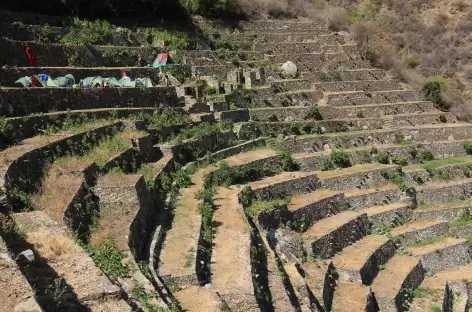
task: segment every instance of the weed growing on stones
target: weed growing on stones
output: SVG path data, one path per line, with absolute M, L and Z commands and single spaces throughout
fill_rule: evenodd
M 463 145 L 465 150 L 468 155 L 472 155 L 472 142 L 464 142 Z
M 335 168 L 335 166 L 331 159 L 325 159 L 322 164 L 321 170 L 323 171 L 334 170 Z
M 380 152 L 375 156 L 375 160 L 380 163 L 383 164 L 389 164 L 390 162 L 390 158 L 388 152 Z
M 467 225 L 472 223 L 472 217 L 469 210 L 466 208 L 464 208 L 460 216 L 460 217 L 455 220 L 453 220 L 448 223 L 449 227 L 455 227 Z
M 62 38 L 61 38 L 60 42 L 64 44 L 81 45 L 103 45 L 107 44 L 110 40 L 112 36 L 112 27 L 108 21 L 96 20 L 95 21 L 81 20 L 78 18 L 74 18 L 73 25 L 72 25 L 69 33 Z
M 121 251 L 119 251 L 115 244 L 114 240 L 106 240 L 100 244 L 100 245 L 93 249 L 92 257 L 94 261 L 108 276 L 115 277 L 129 277 L 130 271 L 129 265 L 122 262 L 124 256 Z
M 398 157 L 394 157 L 392 160 L 393 163 L 399 166 L 407 166 L 408 164 L 408 158 L 404 157 L 396 156 Z
M 12 143 L 14 138 L 13 139 L 10 133 L 11 129 L 12 131 L 12 126 L 5 116 L 0 116 L 0 142 L 3 142 L 3 144 L 10 144 Z M 1 143 L 0 146 L 1 148 Z
M 311 106 L 309 110 L 306 114 L 304 118 L 306 120 L 322 120 L 323 118 L 319 111 L 318 107 L 314 106 Z
M 348 154 L 345 152 L 341 150 L 332 150 L 330 156 L 330 158 L 333 164 L 339 167 L 344 168 L 350 167 L 352 165 Z
M 420 152 L 419 158 L 421 163 L 434 160 L 434 156 L 432 152 L 428 150 L 424 150 Z

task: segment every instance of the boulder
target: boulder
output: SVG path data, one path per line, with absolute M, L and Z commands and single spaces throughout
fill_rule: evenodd
M 303 243 L 302 239 L 299 233 L 293 231 L 286 228 L 280 228 L 276 229 L 271 229 L 269 233 L 269 237 L 277 252 L 282 258 L 289 259 L 292 261 L 299 261 L 304 258 L 304 254 Z
M 295 77 L 297 73 L 297 67 L 293 62 L 289 61 L 288 61 L 282 65 L 281 68 L 282 71 L 285 76 L 288 76 Z
M 34 261 L 35 259 L 35 257 L 33 251 L 30 249 L 28 249 L 23 251 L 18 255 L 17 259 L 17 263 L 21 265 L 28 264 Z

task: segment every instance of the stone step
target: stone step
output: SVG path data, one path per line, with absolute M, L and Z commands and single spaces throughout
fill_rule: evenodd
M 306 172 L 297 171 L 293 172 L 283 172 L 277 175 L 265 178 L 264 179 L 249 183 L 251 187 L 261 200 L 271 200 L 278 199 L 299 194 L 309 193 L 317 188 L 317 181 L 318 181 L 316 173 L 312 172 Z
M 472 196 L 472 178 L 456 181 L 452 181 L 443 183 L 429 184 L 416 187 L 417 195 L 417 202 L 424 204 L 428 204 L 450 202 L 464 200 Z
M 426 295 L 424 299 L 416 298 L 412 301 L 411 310 L 416 312 L 425 307 L 430 308 L 432 304 L 441 307 L 442 300 L 444 297 L 446 282 L 450 289 L 449 298 L 451 298 L 453 302 L 453 312 L 460 312 L 467 311 L 466 306 L 468 309 L 470 297 L 470 288 L 472 285 L 472 265 L 470 264 L 450 268 L 440 271 L 429 277 L 426 277 L 420 287 Z
M 285 79 L 281 80 L 275 80 L 270 82 L 271 87 L 274 91 L 276 93 L 280 93 L 297 90 L 301 90 L 310 89 L 312 85 L 312 82 L 308 80 L 302 79 Z
M 394 202 L 399 201 L 402 196 L 403 196 L 403 192 L 394 184 L 388 184 L 372 188 L 352 189 L 348 189 L 344 190 L 345 199 L 350 209 L 358 209 L 364 207 L 368 207 L 375 206 L 381 204 L 387 205 Z
M 204 65 L 192 66 L 192 72 L 198 72 L 199 75 L 203 76 L 207 76 L 226 79 L 227 75 L 228 72 L 235 68 L 235 66 L 230 64 L 224 63 L 216 65 Z
M 410 203 L 401 201 L 383 205 L 373 206 L 360 209 L 359 212 L 367 214 L 369 221 L 372 226 L 378 226 L 385 225 L 391 227 L 401 225 L 407 222 L 411 219 L 412 212 L 410 207 Z
M 317 106 L 317 110 L 321 116 L 322 120 L 356 118 L 370 118 L 387 116 L 392 115 L 415 114 L 434 111 L 438 111 L 431 102 L 424 101 L 420 102 L 410 102 L 386 104 L 374 104 L 359 106 L 345 106 L 339 107 L 321 106 Z M 249 112 L 253 121 L 268 121 L 274 119 L 278 121 L 307 120 L 310 116 L 310 111 L 313 109 L 312 106 L 289 106 L 285 107 L 272 107 L 250 108 Z
M 179 107 L 182 105 L 177 97 L 175 87 L 159 86 L 150 88 L 122 88 L 118 89 L 112 88 L 83 88 L 79 89 L 65 88 L 2 88 L 0 94 L 0 115 L 8 117 L 17 117 L 49 111 L 56 111 L 79 110 L 122 107 L 153 107 L 157 108 L 166 106 L 171 107 Z M 31 104 L 25 105 L 26 101 Z
M 82 304 L 95 302 L 98 308 L 104 308 L 106 300 L 116 298 L 114 302 L 118 305 L 121 300 L 119 298 L 121 289 L 112 283 L 108 278 L 95 264 L 88 254 L 74 242 L 73 238 L 69 236 L 66 228 L 51 220 L 44 212 L 38 211 L 19 213 L 13 215 L 14 220 L 19 229 L 25 233 L 25 238 L 13 241 L 10 247 L 17 254 L 26 245 L 33 249 L 40 258 L 28 265 L 29 283 L 41 294 L 37 298 L 41 306 L 46 310 L 57 309 L 56 301 L 60 302 L 66 310 L 79 310 Z M 55 298 L 47 292 L 55 285 L 57 276 L 63 279 L 59 282 L 64 288 L 60 293 L 60 298 Z M 123 311 L 131 311 L 131 307 L 127 306 Z M 64 300 L 67 298 L 75 299 Z
M 402 246 L 406 246 L 429 239 L 435 237 L 442 236 L 448 232 L 448 227 L 447 222 L 432 219 L 428 220 L 414 220 L 407 223 L 398 227 L 392 229 L 390 233 L 395 239 L 398 239 Z
M 42 312 L 43 310 L 39 305 L 35 297 L 35 292 L 15 262 L 11 257 L 10 251 L 2 238 L 0 238 L 0 296 L 2 299 L 2 308 L 6 311 L 21 311 Z
M 354 312 L 365 311 L 367 295 L 369 290 L 368 287 L 364 286 L 360 283 L 356 282 L 345 282 L 338 285 L 337 286 L 334 293 L 333 304 L 333 311 L 346 312 Z
M 343 92 L 328 94 L 326 102 L 330 106 L 341 106 L 356 105 L 379 104 L 407 102 L 423 101 L 426 99 L 419 91 L 391 89 L 392 90 L 363 91 Z
M 339 53 L 297 53 L 293 54 L 289 53 L 283 54 L 265 55 L 265 59 L 273 63 L 284 63 L 290 61 L 297 65 L 305 63 L 313 63 L 309 66 L 317 66 L 318 68 L 322 68 L 326 62 L 331 63 L 341 62 L 352 61 L 348 54 L 343 52 Z M 301 70 L 305 72 L 305 68 L 302 65 Z
M 258 309 L 252 281 L 251 248 L 252 244 L 251 239 L 251 228 L 246 219 L 242 207 L 238 202 L 238 194 L 242 191 L 242 187 L 232 187 L 228 188 L 217 188 L 214 201 L 215 209 L 213 216 L 212 221 L 219 225 L 216 230 L 212 243 L 213 244 L 211 256 L 212 287 L 221 297 L 227 304 L 232 311 L 249 311 Z
M 365 69 L 373 69 L 373 68 L 370 62 L 366 60 L 352 59 L 351 58 L 343 60 L 333 61 L 327 61 L 323 62 L 317 59 L 313 60 L 314 57 L 309 58 L 311 59 L 298 58 L 293 61 L 297 66 L 298 71 L 301 72 L 329 71 L 342 70 Z
M 275 43 L 261 43 L 255 44 L 254 49 L 255 51 L 259 51 L 267 55 L 284 54 L 295 53 L 293 54 L 306 53 L 332 53 L 353 52 L 354 49 L 358 49 L 357 45 L 341 45 L 337 44 L 333 45 L 321 45 L 317 42 L 283 42 Z
M 339 253 L 334 256 L 332 261 L 339 275 L 338 282 L 343 282 L 347 281 L 354 282 L 358 282 L 366 285 L 370 285 L 379 271 L 379 266 L 384 264 L 395 254 L 395 243 L 382 235 L 368 235 L 351 245 L 346 247 Z
M 333 133 L 320 135 L 316 134 L 299 136 L 293 139 L 284 140 L 286 145 L 293 153 L 309 153 L 322 151 L 328 148 L 346 149 L 351 148 L 381 145 L 406 144 L 440 141 L 455 141 L 466 140 L 472 136 L 472 127 L 469 123 L 457 122 L 458 123 L 435 124 L 410 127 L 404 127 L 400 129 L 382 129 L 378 130 L 354 131 L 338 133 Z
M 420 285 L 424 278 L 424 269 L 419 259 L 411 256 L 398 255 L 394 255 L 385 265 L 384 269 L 380 271 L 371 286 L 372 290 L 375 294 L 381 311 L 405 311 L 405 302 L 408 302 L 408 291 L 411 291 L 415 289 Z
M 205 177 L 218 168 L 218 165 L 210 165 L 199 170 L 191 176 L 192 185 L 190 187 L 181 189 L 178 198 L 177 204 L 174 210 L 174 216 L 172 222 L 172 228 L 167 231 L 163 247 L 159 258 L 161 262 L 159 266 L 159 275 L 169 277 L 175 284 L 182 285 L 190 284 L 199 285 L 196 260 L 200 237 L 201 221 L 201 216 L 197 211 L 201 201 L 195 198 L 196 193 L 203 188 Z M 275 155 L 275 152 L 271 150 L 259 150 L 240 153 L 225 159 L 229 166 L 241 165 L 246 164 Z
M 321 19 L 319 20 L 314 20 L 309 22 L 293 21 L 276 21 L 278 20 L 270 21 L 264 20 L 242 21 L 237 24 L 244 32 L 256 32 L 260 33 L 271 32 L 276 32 L 280 33 L 289 32 L 299 32 L 318 33 L 326 29 L 326 22 Z
M 466 286 L 460 286 L 452 284 L 446 280 L 442 280 L 434 276 L 426 276 L 421 284 L 418 288 L 418 294 L 411 303 L 408 311 L 414 312 L 418 312 L 441 309 L 444 303 L 450 301 L 452 304 L 452 308 L 451 312 L 460 312 L 467 311 L 467 300 L 468 302 Z M 448 291 L 446 296 L 446 286 Z
M 470 212 L 472 207 L 472 203 L 467 200 L 463 201 L 448 202 L 435 204 L 435 203 L 424 205 L 420 205 L 413 211 L 412 215 L 412 219 L 416 220 L 423 219 L 434 219 L 444 221 L 450 221 L 458 218 L 466 211 Z
M 421 259 L 423 267 L 429 272 L 433 274 L 450 268 L 467 264 L 471 260 L 470 251 L 470 243 L 465 239 L 459 238 L 447 237 L 437 242 L 420 246 L 414 245 L 407 248 L 406 251 Z
M 211 288 L 202 287 L 197 285 L 187 285 L 186 287 L 180 290 L 172 292 L 177 300 L 181 308 L 186 311 L 193 312 L 204 311 L 213 312 L 217 312 L 221 311 L 221 306 L 222 304 L 217 294 L 212 291 Z
M 326 71 L 301 72 L 301 78 L 307 79 L 318 82 L 326 82 L 345 81 L 368 80 L 378 80 L 386 78 L 386 72 L 381 69 L 356 69 L 354 70 Z
M 336 253 L 365 236 L 369 228 L 369 226 L 366 214 L 361 214 L 351 211 L 345 211 L 330 217 L 325 218 L 313 224 L 302 236 L 308 254 L 316 257 L 327 258 L 331 257 Z
M 385 179 L 383 172 L 385 171 L 390 172 L 394 172 L 396 168 L 392 165 L 384 165 L 377 163 L 368 163 L 364 164 L 358 164 L 347 168 L 324 171 L 319 171 L 318 176 L 320 179 L 320 185 L 325 188 L 342 191 L 342 190 L 356 188 L 369 188 L 375 185 L 379 185 L 390 184 L 390 182 Z
M 311 192 L 292 196 L 287 206 L 288 210 L 292 212 L 292 218 L 295 220 L 299 220 L 305 224 L 305 228 L 309 227 L 314 222 L 333 215 L 345 210 L 347 208 L 344 202 L 344 197 L 342 192 L 325 189 L 316 189 Z
M 310 120 L 302 121 L 275 121 L 275 120 L 263 122 L 255 121 L 242 124 L 241 130 L 238 132 L 240 139 L 248 139 L 261 136 L 268 137 L 276 137 L 280 134 L 289 135 L 298 135 L 311 134 L 323 132 L 324 134 L 333 133 L 354 131 L 386 129 L 395 129 L 403 127 L 419 126 L 444 123 L 448 122 L 453 123 L 457 121 L 456 116 L 452 114 L 442 113 L 433 111 L 417 114 L 410 114 L 380 117 L 366 118 L 352 118 L 324 120 L 317 121 L 315 125 Z M 445 117 L 444 122 L 440 121 Z
M 365 80 L 361 81 L 346 81 L 324 82 L 314 83 L 312 87 L 313 89 L 325 92 L 334 92 L 357 91 L 372 92 L 379 91 L 383 91 L 381 92 L 392 90 L 396 91 L 400 90 L 399 82 L 394 80 Z M 332 103 L 328 101 L 328 106 Z

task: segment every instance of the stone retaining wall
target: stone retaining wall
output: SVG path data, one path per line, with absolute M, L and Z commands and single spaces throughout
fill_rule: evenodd
M 315 238 L 311 241 L 305 243 L 305 247 L 308 253 L 316 257 L 327 258 L 333 257 L 336 253 L 340 251 L 345 247 L 355 242 L 365 236 L 369 227 L 369 222 L 366 214 L 362 214 L 354 218 L 322 237 Z
M 461 181 L 459 182 L 447 184 L 439 188 L 431 188 L 417 187 L 417 199 L 418 203 L 428 204 L 432 203 L 436 203 L 451 202 L 461 200 L 472 197 L 472 181 Z
M 333 92 L 358 91 L 363 91 L 372 92 L 377 91 L 398 90 L 401 88 L 398 81 L 392 80 L 367 80 L 363 81 L 353 81 L 331 82 L 322 82 L 313 84 L 312 88 L 324 92 Z M 333 103 L 328 99 L 329 106 Z
M 440 271 L 443 271 L 450 268 L 457 267 L 462 265 L 466 265 L 471 259 L 470 252 L 470 245 L 467 240 L 464 239 L 462 243 L 460 243 L 443 248 L 439 248 L 426 254 L 422 254 L 421 259 L 423 266 L 429 273 L 434 274 Z
M 336 81 L 344 81 L 367 80 L 377 80 L 386 78 L 386 72 L 381 69 L 366 69 L 364 70 L 359 70 L 335 71 L 327 72 L 323 71 L 307 72 L 302 72 L 301 76 L 305 79 L 309 79 L 313 81 L 321 82 Z
M 28 44 L 37 57 L 37 65 L 49 67 L 65 67 L 69 66 L 78 67 L 106 67 L 135 66 L 137 63 L 137 57 L 140 53 L 145 61 L 146 59 L 150 64 L 154 59 L 155 55 L 159 53 L 164 52 L 165 48 L 143 47 L 130 47 L 100 46 L 88 45 L 84 46 L 55 44 L 46 44 L 35 42 L 26 42 L 9 40 L 5 38 L 0 38 L 0 44 L 3 48 L 0 52 L 0 63 L 9 65 L 23 67 L 29 66 L 24 50 Z
M 155 85 L 161 82 L 158 75 L 159 71 L 154 68 L 143 67 L 115 68 L 106 68 L 102 67 L 92 68 L 77 68 L 67 67 L 59 68 L 37 67 L 17 67 L 15 68 L 4 68 L 0 69 L 0 85 L 6 87 L 21 87 L 21 85 L 15 83 L 15 81 L 22 77 L 36 75 L 40 73 L 44 73 L 54 78 L 68 74 L 73 75 L 77 83 L 82 79 L 96 76 L 121 78 L 121 71 L 125 71 L 132 80 L 142 77 L 149 77 Z M 174 65 L 178 67 L 182 65 Z
M 175 107 L 182 106 L 176 95 L 175 87 L 154 87 L 152 88 L 117 88 L 83 89 L 61 88 L 22 88 L 0 89 L 0 115 L 8 117 L 13 117 L 53 111 L 61 111 L 87 109 L 127 107 L 163 107 L 168 106 Z
M 420 285 L 423 280 L 425 275 L 425 271 L 420 260 L 418 263 L 407 276 L 403 281 L 401 287 L 399 291 L 396 295 L 394 301 L 390 298 L 376 298 L 380 301 L 386 302 L 385 306 L 390 308 L 393 310 L 402 311 L 400 312 L 407 311 L 405 307 L 404 303 L 407 298 L 409 298 L 409 293 L 407 292 L 411 289 L 416 289 Z
M 444 128 L 435 127 L 427 128 L 409 128 L 386 130 L 370 131 L 351 133 L 347 132 L 339 135 L 323 135 L 309 136 L 286 140 L 285 143 L 290 150 L 294 153 L 300 153 L 322 151 L 327 144 L 332 148 L 336 148 L 340 149 L 364 146 L 371 146 L 379 144 L 390 144 L 398 142 L 403 144 L 417 142 L 421 145 L 421 142 L 446 141 L 451 140 L 466 140 L 472 137 L 472 127 L 468 125 L 449 127 L 445 124 Z
M 371 104 L 404 102 L 423 101 L 425 100 L 424 95 L 417 91 L 408 91 L 404 91 L 364 92 L 365 91 L 343 94 L 331 94 L 327 96 L 328 100 L 328 105 L 333 106 L 363 105 Z
M 434 106 L 431 102 L 418 102 L 416 103 L 401 103 L 386 105 L 375 105 L 358 107 L 354 106 L 350 107 L 335 107 L 323 106 L 317 107 L 318 111 L 323 119 L 371 118 L 376 117 L 382 117 L 387 115 L 412 114 L 432 111 L 436 110 Z M 308 118 L 309 114 L 312 109 L 309 105 L 305 107 L 285 107 L 281 108 L 271 107 L 250 109 L 249 112 L 252 120 L 257 121 L 266 121 L 274 119 L 280 121 L 304 120 L 304 119 Z
M 386 184 L 387 180 L 383 175 L 383 171 L 391 172 L 395 172 L 396 169 L 395 166 L 386 166 L 385 168 L 381 168 L 377 169 L 367 170 L 335 176 L 327 178 L 321 178 L 319 182 L 320 187 L 332 189 L 342 191 L 348 189 L 354 189 L 366 187 L 376 185 L 382 185 Z
M 388 128 L 398 128 L 405 127 L 428 124 L 436 124 L 440 122 L 440 116 L 444 116 L 448 122 L 452 122 L 456 121 L 456 117 L 451 114 L 443 114 L 438 112 L 437 114 L 431 113 L 427 114 L 407 115 L 392 116 L 392 119 L 382 118 L 362 118 L 337 120 L 304 121 L 272 122 L 253 122 L 243 123 L 240 128 L 238 134 L 241 139 L 248 139 L 260 136 L 268 136 L 275 137 L 281 134 L 286 135 L 297 135 L 310 134 L 319 132 L 326 133 L 334 133 L 350 131 L 372 130 Z
M 73 150 L 74 146 L 89 142 L 93 145 L 97 143 L 101 138 L 112 135 L 122 128 L 122 123 L 118 122 L 113 124 L 97 128 L 87 131 L 72 135 L 26 152 L 11 162 L 3 176 L 4 180 L 4 185 L 0 185 L 0 187 L 4 187 L 7 192 L 7 201 L 1 203 L 11 207 L 13 202 L 10 193 L 11 188 L 18 187 L 23 191 L 27 193 L 34 191 L 41 180 L 44 168 L 49 159 L 59 157 L 68 154 L 73 154 Z
M 254 191 L 261 200 L 271 200 L 283 198 L 290 195 L 301 194 L 309 192 L 312 190 L 314 190 L 318 181 L 316 174 L 312 174 L 307 176 L 302 177 L 274 183 L 254 189 Z

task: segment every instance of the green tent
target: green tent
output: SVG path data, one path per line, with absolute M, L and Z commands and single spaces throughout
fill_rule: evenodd
M 136 81 L 130 81 L 132 80 L 128 77 L 123 77 L 119 80 L 117 81 L 122 85 L 120 86 L 127 87 L 136 87 Z
M 146 88 L 153 87 L 153 84 L 150 78 L 146 77 L 144 78 L 137 78 L 136 81 L 136 87 L 144 87 Z
M 31 85 L 37 87 L 64 87 L 67 85 L 73 86 L 71 85 L 75 84 L 75 80 L 73 76 L 69 74 L 68 75 L 54 79 L 55 78 L 49 77 L 47 81 L 40 80 L 38 75 L 34 75 L 30 77 L 26 76 L 21 78 L 16 81 L 15 82 L 15 83 L 23 85 L 25 87 L 27 87 Z

